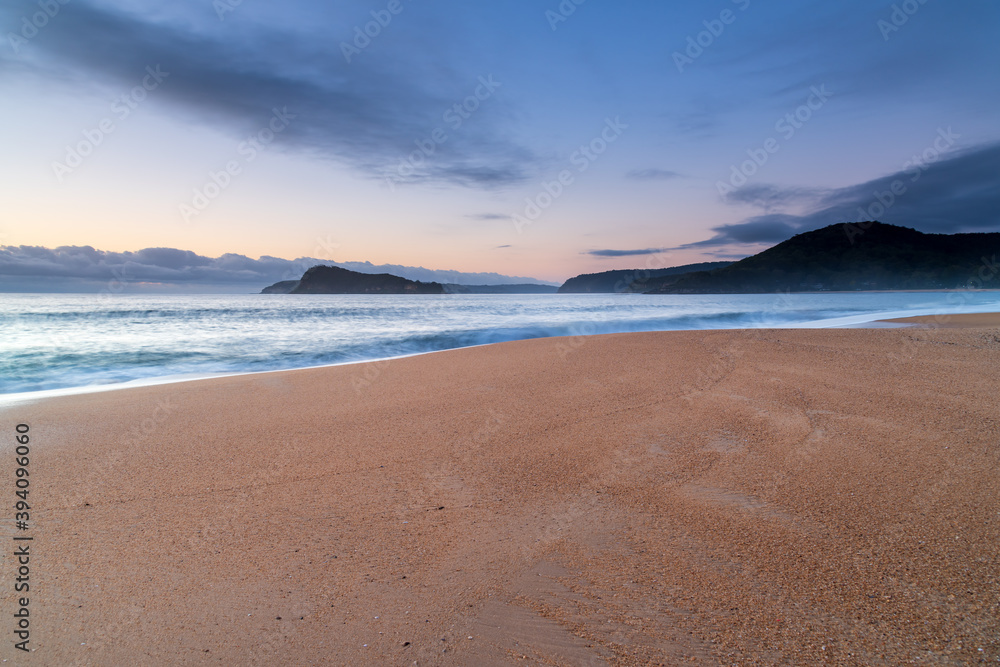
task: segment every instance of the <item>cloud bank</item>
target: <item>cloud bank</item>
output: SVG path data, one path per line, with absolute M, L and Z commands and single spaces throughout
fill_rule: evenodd
M 685 245 L 680 249 L 692 249 L 736 245 L 776 244 L 796 234 L 838 223 L 873 220 L 913 228 L 926 233 L 946 233 L 1000 231 L 1000 144 L 990 144 L 962 151 L 949 158 L 930 163 L 915 162 L 902 171 L 856 185 L 830 190 L 787 188 L 772 185 L 747 186 L 727 195 L 726 202 L 733 204 L 751 204 L 769 212 L 748 218 L 740 222 L 713 227 L 714 237 Z M 808 212 L 796 215 L 773 211 L 804 202 L 810 204 Z
M 447 132 L 447 141 L 435 145 L 432 156 L 422 155 L 415 170 L 410 162 L 400 182 L 427 182 L 486 188 L 520 182 L 532 175 L 533 152 L 511 141 L 493 125 L 490 114 L 477 109 L 475 119 L 457 130 L 449 110 L 482 92 L 479 81 L 450 76 L 427 76 L 419 59 L 377 49 L 347 61 L 338 44 L 351 40 L 350 28 L 321 40 L 259 24 L 241 25 L 239 30 L 221 21 L 211 26 L 197 26 L 83 0 L 59 5 L 59 12 L 28 42 L 0 50 L 0 68 L 82 82 L 94 79 L 129 89 L 141 82 L 146 66 L 162 68 L 169 76 L 156 92 L 157 103 L 168 103 L 194 122 L 220 126 L 233 133 L 254 133 L 265 127 L 275 108 L 295 117 L 274 145 L 338 160 L 374 177 L 399 176 L 400 166 L 437 128 Z M 0 7 L 0 25 L 19 28 L 22 18 L 39 12 L 37 1 L 13 0 Z M 384 38 L 387 49 L 396 42 Z
M 597 257 L 610 258 L 653 255 L 663 253 L 669 250 L 665 248 L 649 248 L 645 249 L 625 250 L 603 249 L 587 251 L 586 254 Z
M 319 264 L 333 265 L 365 273 L 389 273 L 414 280 L 467 284 L 500 284 L 521 283 L 548 284 L 533 278 L 507 276 L 495 273 L 469 273 L 392 265 L 374 265 L 369 262 L 337 262 L 312 258 L 290 260 L 267 256 L 256 259 L 236 254 L 225 254 L 217 258 L 210 258 L 185 250 L 170 248 L 149 248 L 133 252 L 106 252 L 87 246 L 68 246 L 52 249 L 35 246 L 0 246 L 0 292 L 101 292 L 197 291 L 214 292 L 255 292 L 277 281 L 298 279 L 307 268 Z

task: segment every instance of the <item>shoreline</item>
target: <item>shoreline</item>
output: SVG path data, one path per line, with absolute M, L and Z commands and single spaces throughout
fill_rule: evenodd
M 991 328 L 1000 327 L 1000 313 L 994 312 L 978 313 L 935 314 L 931 315 L 913 316 L 883 320 L 883 322 L 917 327 L 942 328 Z
M 356 367 L 344 366 L 244 375 L 55 398 L 1 409 L 8 424 L 29 423 L 32 437 L 32 584 L 32 645 L 46 664 L 161 662 L 200 664 L 506 664 L 541 663 L 702 664 L 900 664 L 913 660 L 963 663 L 1000 658 L 1000 622 L 993 594 L 1000 570 L 992 549 L 1000 539 L 1000 408 L 993 399 L 1000 362 L 995 329 L 766 329 L 658 332 L 507 342 L 392 360 L 360 386 Z M 0 606 L 13 614 L 13 590 L 4 590 Z
M 431 350 L 395 356 L 284 369 L 158 376 L 132 380 L 125 382 L 60 388 L 5 394 L 0 394 L 0 408 L 51 398 L 117 391 L 143 387 L 181 383 L 227 377 L 236 377 L 247 375 L 277 373 L 352 365 L 379 364 L 397 359 L 434 354 L 459 349 L 470 349 L 516 341 L 503 341 L 499 343 L 485 343 L 441 350 Z M 956 328 L 983 326 L 1000 326 L 1000 313 L 987 312 L 983 313 L 941 313 L 882 319 L 866 319 L 884 317 L 885 313 L 879 314 L 848 316 L 823 320 L 801 322 L 794 326 L 774 326 L 732 329 L 666 330 L 661 332 L 680 331 L 749 331 L 761 329 L 778 330 L 853 328 L 902 328 L 918 326 L 948 326 Z M 570 338 L 580 338 L 580 336 L 552 336 L 543 339 Z M 593 335 L 602 336 L 636 332 L 613 332 Z M 952 324 L 940 324 L 943 318 Z
M 355 296 L 378 297 L 382 296 L 393 297 L 399 296 L 426 297 L 451 296 L 550 296 L 554 294 L 570 296 L 697 296 L 768 295 L 775 292 L 716 292 L 673 294 L 648 294 L 640 292 L 566 292 L 544 293 L 482 293 L 406 294 L 368 294 L 364 293 L 334 294 L 264 294 L 259 292 L 135 292 L 118 295 L 125 297 L 141 297 L 160 296 L 179 297 L 202 296 L 262 296 L 266 297 Z M 857 290 L 832 290 L 779 292 L 790 294 L 818 295 L 827 294 L 855 294 L 932 293 L 1000 292 L 1000 288 L 958 288 Z M 98 296 L 104 293 L 100 289 L 92 292 L 42 292 L 0 291 L 0 296 L 44 296 L 48 297 L 61 295 L 72 296 Z M 645 269 L 624 269 L 639 272 Z

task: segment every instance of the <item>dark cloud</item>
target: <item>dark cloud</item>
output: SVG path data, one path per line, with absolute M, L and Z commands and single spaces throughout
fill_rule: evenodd
M 707 251 L 706 254 L 718 260 L 723 260 L 735 262 L 746 258 L 748 255 L 744 253 L 734 253 L 714 251 Z
M 759 244 L 775 244 L 787 239 L 800 231 L 797 226 L 798 220 L 795 216 L 779 215 L 775 214 L 755 217 L 740 223 L 718 226 L 712 228 L 716 235 L 709 239 L 684 245 L 680 248 L 695 248 L 736 244 L 754 245 Z
M 134 253 L 135 261 L 143 265 L 161 267 L 176 270 L 184 270 L 196 267 L 210 267 L 214 262 L 209 258 L 200 256 L 190 251 L 181 250 L 170 248 L 147 248 Z
M 434 77 L 419 76 L 423 64 L 384 50 L 345 61 L 337 39 L 311 40 L 263 26 L 250 26 L 236 33 L 223 29 L 223 24 L 207 29 L 157 20 L 81 0 L 61 5 L 59 12 L 28 44 L 20 46 L 19 63 L 11 58 L 11 49 L 0 49 L 0 64 L 83 81 L 100 80 L 126 90 L 142 83 L 147 66 L 169 73 L 155 92 L 156 104 L 169 103 L 194 121 L 222 126 L 239 139 L 266 128 L 276 108 L 295 117 L 275 139 L 275 144 L 345 162 L 375 177 L 398 175 L 400 163 L 417 149 L 416 140 L 427 140 L 437 128 L 447 132 L 448 140 L 434 146 L 434 152 L 398 182 L 431 182 L 490 188 L 520 182 L 532 174 L 533 153 L 509 140 L 492 125 L 487 103 L 456 132 L 443 117 L 446 111 L 472 94 L 481 82 L 438 72 Z M 0 8 L 0 24 L 19 25 L 21 17 L 38 12 L 37 2 L 14 0 Z
M 627 178 L 635 180 L 667 180 L 681 177 L 682 175 L 677 172 L 656 168 L 648 168 L 646 169 L 639 169 L 630 171 L 626 174 Z
M 747 185 L 727 194 L 723 199 L 726 203 L 736 205 L 751 205 L 762 209 L 767 212 L 787 207 L 792 205 L 813 204 L 830 193 L 829 189 L 782 187 L 766 184 Z
M 657 254 L 668 251 L 664 248 L 646 248 L 648 249 L 625 250 L 604 249 L 587 251 L 585 254 L 597 257 L 613 258 L 618 257 L 640 256 Z
M 68 246 L 52 249 L 36 246 L 0 246 L 0 291 L 99 291 L 103 289 L 135 291 L 172 287 L 183 290 L 214 288 L 231 291 L 256 291 L 274 282 L 299 278 L 306 269 L 317 264 L 334 265 L 365 273 L 389 273 L 415 280 L 472 284 L 539 283 L 535 278 L 507 276 L 495 273 L 467 273 L 392 265 L 375 265 L 368 262 L 335 262 L 313 258 L 290 260 L 267 256 L 255 259 L 235 254 L 226 254 L 218 258 L 208 258 L 189 251 L 167 248 L 151 248 L 133 252 L 106 252 L 87 246 Z
M 944 233 L 1000 231 L 1000 144 L 990 144 L 958 152 L 952 157 L 935 157 L 929 152 L 920 158 L 932 157 L 926 162 L 914 162 L 898 173 L 822 194 L 818 191 L 805 191 L 816 202 L 813 210 L 802 215 L 772 213 L 749 218 L 741 222 L 712 228 L 716 235 L 709 239 L 685 245 L 680 248 L 699 248 L 716 246 L 778 243 L 795 234 L 820 228 L 832 224 L 873 220 L 913 228 L 926 233 Z M 801 200 L 804 191 L 799 188 L 782 189 L 776 186 L 761 186 L 743 197 L 748 202 L 762 200 L 777 205 Z M 740 194 L 730 193 L 730 199 Z
M 478 220 L 489 221 L 500 220 L 511 221 L 511 214 L 489 213 L 482 213 L 480 214 L 470 214 L 465 216 L 466 218 Z

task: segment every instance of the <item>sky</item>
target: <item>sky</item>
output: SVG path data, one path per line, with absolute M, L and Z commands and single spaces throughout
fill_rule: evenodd
M 623 268 L 652 268 L 745 257 L 801 232 L 835 223 L 876 219 L 929 232 L 1000 231 L 1000 5 L 993 0 L 817 1 L 716 0 L 709 2 L 526 0 L 486 3 L 451 0 L 292 0 L 274 4 L 254 0 L 6 0 L 0 8 L 0 241 L 0 279 L 19 286 L 41 276 L 100 281 L 129 261 L 154 285 L 284 277 L 302 259 L 412 267 L 560 282 L 576 274 Z

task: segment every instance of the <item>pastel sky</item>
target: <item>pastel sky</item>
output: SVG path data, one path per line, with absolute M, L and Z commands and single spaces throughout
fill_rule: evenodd
M 7 0 L 0 8 L 0 246 L 88 246 L 111 253 L 173 247 L 205 256 L 304 257 L 527 276 L 557 282 L 578 273 L 643 266 L 655 267 L 746 256 L 802 230 L 870 217 L 931 232 L 1000 231 L 1000 4 L 992 0 L 822 1 L 717 0 L 709 2 L 574 0 L 383 0 L 293 1 L 234 0 Z

